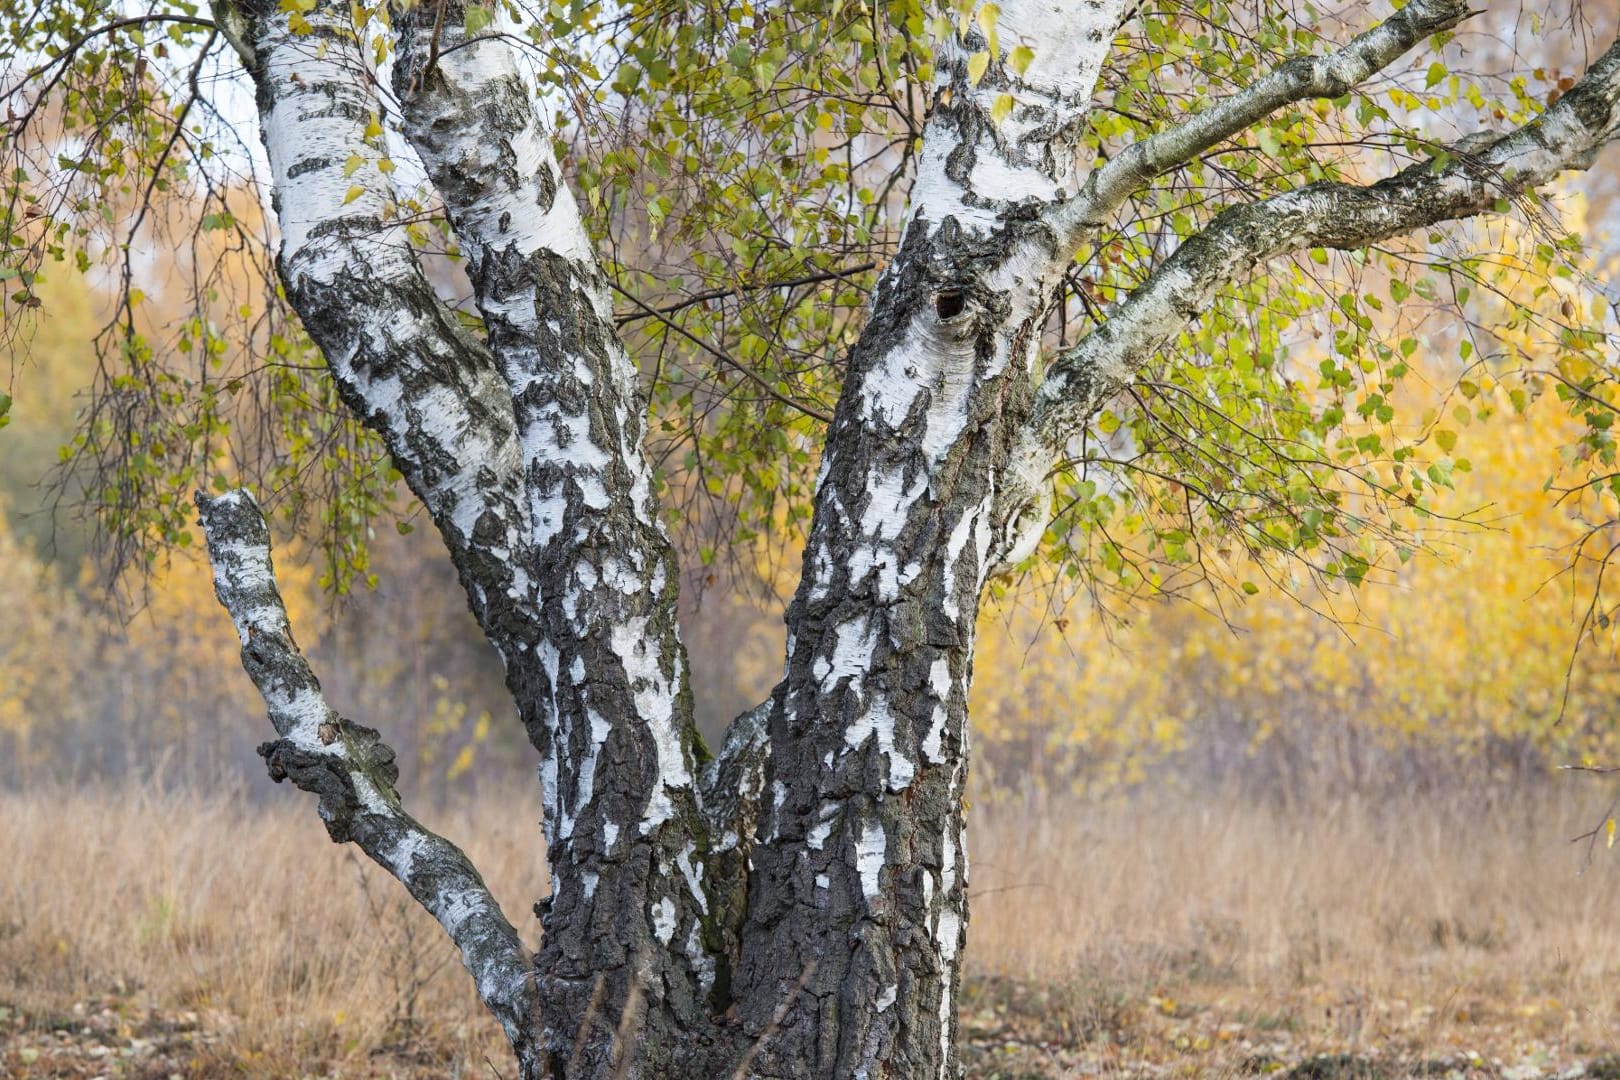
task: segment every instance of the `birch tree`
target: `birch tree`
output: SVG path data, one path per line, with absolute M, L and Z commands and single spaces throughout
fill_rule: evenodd
M 1620 44 L 1596 53 L 1549 101 L 1518 90 L 1492 124 L 1445 135 L 1368 110 L 1374 85 L 1404 90 L 1418 110 L 1447 70 L 1440 50 L 1474 13 L 1463 0 L 1407 0 L 1382 22 L 1357 26 L 1278 8 L 1265 51 L 1222 36 L 1223 5 L 1128 6 L 1123 0 L 1004 0 L 935 14 L 915 5 L 485 9 L 462 0 L 396 4 L 390 9 L 312 0 L 216 0 L 210 14 L 185 6 L 13 13 L 9 137 L 15 147 L 55 115 L 79 119 L 31 173 L 24 149 L 8 186 L 13 310 L 27 308 L 31 255 L 109 251 L 129 282 L 133 230 L 96 249 L 98 205 L 73 203 L 77 173 L 113 130 L 139 132 L 122 157 L 151 167 L 125 173 L 103 152 L 95 190 L 125 191 L 130 214 L 196 150 L 195 117 L 212 106 L 196 67 L 175 64 L 226 46 L 251 84 L 273 212 L 265 226 L 274 275 L 266 312 L 284 304 L 314 349 L 338 403 L 375 440 L 442 537 L 537 754 L 552 891 L 538 905 L 539 953 L 524 944 L 475 867 L 404 808 L 385 735 L 346 717 L 303 658 L 278 593 L 261 501 L 245 487 L 196 495 L 220 601 L 234 623 L 275 737 L 259 748 L 271 776 L 315 795 L 330 838 L 356 844 L 438 919 L 507 1037 L 523 1078 L 958 1076 L 955 1007 L 969 922 L 964 839 L 975 622 L 988 582 L 1072 534 L 1097 488 L 1074 463 L 1100 432 L 1209 425 L 1211 443 L 1186 442 L 1175 492 L 1249 547 L 1328 555 L 1317 568 L 1355 583 L 1375 564 L 1342 539 L 1374 515 L 1317 480 L 1348 467 L 1328 450 L 1344 435 L 1356 462 L 1389 459 L 1282 363 L 1255 372 L 1232 312 L 1265 320 L 1262 283 L 1293 259 L 1350 260 L 1481 215 L 1541 214 L 1538 191 L 1569 170 L 1582 170 L 1620 133 Z M 860 313 L 841 321 L 814 297 L 837 402 L 828 414 L 771 357 L 742 359 L 673 317 L 658 295 L 619 291 L 621 262 L 601 256 L 604 228 L 635 225 L 644 239 L 671 208 L 655 190 L 637 223 L 600 199 L 611 164 L 572 162 L 566 170 L 552 103 L 530 80 L 530 42 L 579 59 L 625 34 L 669 49 L 620 49 L 603 101 L 671 80 L 670 57 L 711 53 L 719 78 L 786 62 L 769 51 L 770 29 L 827 18 L 837 56 L 866 58 L 901 136 L 884 162 L 897 184 L 841 209 L 888 230 L 870 244 L 874 266 L 803 262 L 819 282 L 871 282 Z M 677 616 L 681 571 L 651 454 L 671 392 L 651 369 L 679 336 L 819 440 L 800 579 L 786 615 L 784 673 L 769 698 L 737 719 L 712 753 L 699 737 Z M 1267 429 L 1219 408 L 1231 391 L 1196 386 L 1179 408 L 1136 396 L 1163 365 L 1246 373 Z M 1389 148 L 1329 162 L 1294 126 L 1361 111 Z M 1126 45 L 1190 60 L 1192 96 L 1136 92 L 1118 74 Z M 441 208 L 471 302 L 459 307 L 434 282 L 412 208 Z M 110 342 L 112 364 L 130 370 L 125 399 L 161 364 L 131 309 Z M 75 68 L 95 48 L 107 63 L 152 55 L 173 73 L 167 95 Z M 183 533 L 190 512 L 171 497 L 135 516 L 116 489 L 124 535 Z M 659 154 L 696 155 L 704 117 L 654 116 L 646 131 Z M 103 415 L 78 448 L 105 452 L 161 395 Z M 1144 242 L 1145 193 L 1178 190 L 1178 229 Z M 1273 455 L 1225 493 L 1194 481 L 1242 457 Z M 1365 482 L 1364 499 L 1402 513 L 1416 502 L 1405 483 Z M 161 450 L 231 435 L 216 411 Z M 784 289 L 788 275 L 736 282 L 705 299 Z M 411 202 L 395 161 L 419 163 L 430 202 Z M 212 226 L 257 239 L 217 191 Z M 164 474 L 204 484 L 214 469 L 206 451 Z M 1272 174 L 1219 163 L 1230 152 L 1290 166 Z M 205 317 L 187 331 L 194 347 L 229 344 Z M 1155 186 L 1209 167 L 1212 180 L 1188 191 Z M 153 492 L 120 448 L 128 489 Z M 832 171 L 837 163 L 782 161 L 781 170 Z

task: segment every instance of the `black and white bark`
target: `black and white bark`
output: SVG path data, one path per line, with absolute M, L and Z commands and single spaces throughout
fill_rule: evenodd
M 465 252 L 484 331 L 469 333 L 434 294 L 403 235 L 389 225 L 390 183 L 367 132 L 383 98 L 343 9 L 320 0 L 297 35 L 275 0 L 217 0 L 219 20 L 254 78 L 281 228 L 282 282 L 353 410 L 378 432 L 439 528 L 539 756 L 553 894 L 540 904 L 543 944 L 531 959 L 461 853 L 400 810 L 390 755 L 375 733 L 334 715 L 296 648 L 273 584 L 264 522 L 248 494 L 199 499 L 219 589 L 279 737 L 264 749 L 272 774 L 316 793 L 333 839 L 356 841 L 441 919 L 511 1041 L 525 1076 L 951 1077 L 967 905 L 963 817 L 975 620 L 986 577 L 1026 556 L 1048 521 L 1045 474 L 1105 402 L 1194 319 L 1215 291 L 1268 259 L 1310 246 L 1360 247 L 1408 230 L 1484 212 L 1592 159 L 1620 125 L 1620 45 L 1535 123 L 1371 185 L 1318 184 L 1218 213 L 1091 334 L 1042 365 L 1041 333 L 1073 255 L 1144 185 L 1295 101 L 1342 95 L 1469 14 L 1461 0 L 1417 0 L 1329 56 L 1294 59 L 1237 94 L 1083 173 L 1075 152 L 1124 0 L 1004 0 L 997 12 L 1000 54 L 975 84 L 968 59 L 989 44 L 978 30 L 939 46 L 940 93 L 926 123 L 899 252 L 881 277 L 826 439 L 802 578 L 789 610 L 784 676 L 769 700 L 739 719 L 712 762 L 694 732 L 688 671 L 676 621 L 676 565 L 652 492 L 635 368 L 616 334 L 604 277 L 513 47 L 498 34 L 468 41 L 458 0 L 413 5 L 396 13 L 393 88 L 404 126 Z M 1004 60 L 1019 43 L 1036 50 L 1021 74 Z
M 318 681 L 294 640 L 272 566 L 268 525 L 252 495 L 240 489 L 214 498 L 199 493 L 197 501 L 214 574 L 216 595 L 237 628 L 243 666 L 265 700 L 277 738 L 258 747 L 273 780 L 286 780 L 319 797 L 319 813 L 333 841 L 354 843 L 389 872 L 438 920 L 458 949 L 485 1005 L 499 1020 L 521 1063 L 531 1069 L 539 1060 L 537 1041 L 539 1006 L 531 964 L 518 935 L 464 853 L 451 842 L 425 828 L 400 807 L 394 752 L 374 730 L 342 717 L 327 703 Z

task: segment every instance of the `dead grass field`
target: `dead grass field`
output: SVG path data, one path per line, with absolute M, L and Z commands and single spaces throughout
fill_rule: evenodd
M 1619 1075 L 1620 977 L 1620 860 L 1599 848 L 1590 867 L 1566 840 L 1602 815 L 1603 788 L 1574 780 L 1540 793 L 1294 807 L 1223 797 L 1167 796 L 1112 805 L 1046 800 L 974 808 L 970 976 L 962 1017 L 969 1074 L 986 1080 L 1081 1075 L 1506 1076 Z M 230 794 L 47 790 L 0 795 L 0 1074 L 9 1077 L 494 1077 L 506 1068 L 502 1048 L 437 927 L 379 872 L 326 841 L 309 802 L 290 793 L 258 808 Z M 520 928 L 535 929 L 527 908 L 545 888 L 536 795 L 515 791 L 427 816 L 465 845 Z

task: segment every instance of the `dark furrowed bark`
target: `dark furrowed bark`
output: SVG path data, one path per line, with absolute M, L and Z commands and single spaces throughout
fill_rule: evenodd
M 1002 5 L 1002 38 L 1034 35 L 1051 49 L 1047 67 L 1031 65 L 1021 78 L 1001 69 L 976 86 L 964 74 L 972 40 L 955 56 L 951 99 L 937 104 L 927 127 L 906 237 L 874 300 L 872 318 L 855 349 L 828 439 L 801 583 L 788 612 L 788 670 L 769 720 L 769 750 L 736 990 L 746 1031 L 767 1040 L 753 1067 L 760 1077 L 947 1077 L 955 1075 L 955 1001 L 965 929 L 967 861 L 962 839 L 968 736 L 966 706 L 980 593 L 989 568 L 1018 544 L 993 518 L 994 498 L 1033 396 L 1030 372 L 1066 255 L 1045 216 L 1072 194 L 1076 179 L 1067 141 L 1080 128 L 1119 7 L 1091 2 L 1070 11 L 1031 3 Z M 1005 91 L 1021 102 L 1003 127 L 992 120 L 994 98 Z
M 461 4 L 419 6 L 401 16 L 395 86 L 405 110 L 405 133 L 426 166 L 464 246 L 489 345 L 510 395 L 517 431 L 530 533 L 511 561 L 543 600 L 534 636 L 507 648 L 519 710 L 540 756 L 553 894 L 538 907 L 546 932 L 537 965 L 554 1064 L 589 1076 L 609 1066 L 619 1016 L 636 1004 L 637 1066 L 653 1075 L 689 1058 L 708 1028 L 718 965 L 712 951 L 708 841 L 695 784 L 701 749 L 693 724 L 687 665 L 677 626 L 677 569 L 642 451 L 642 411 L 634 369 L 616 335 L 606 283 L 549 143 L 534 91 L 520 76 L 510 44 L 498 38 L 466 39 Z M 591 1009 L 611 1023 L 582 1025 Z

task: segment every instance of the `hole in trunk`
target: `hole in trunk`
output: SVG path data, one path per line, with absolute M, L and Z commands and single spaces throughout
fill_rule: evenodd
M 965 309 L 966 304 L 964 293 L 960 290 L 951 289 L 938 292 L 935 299 L 937 317 L 942 321 L 948 321 L 960 315 Z

